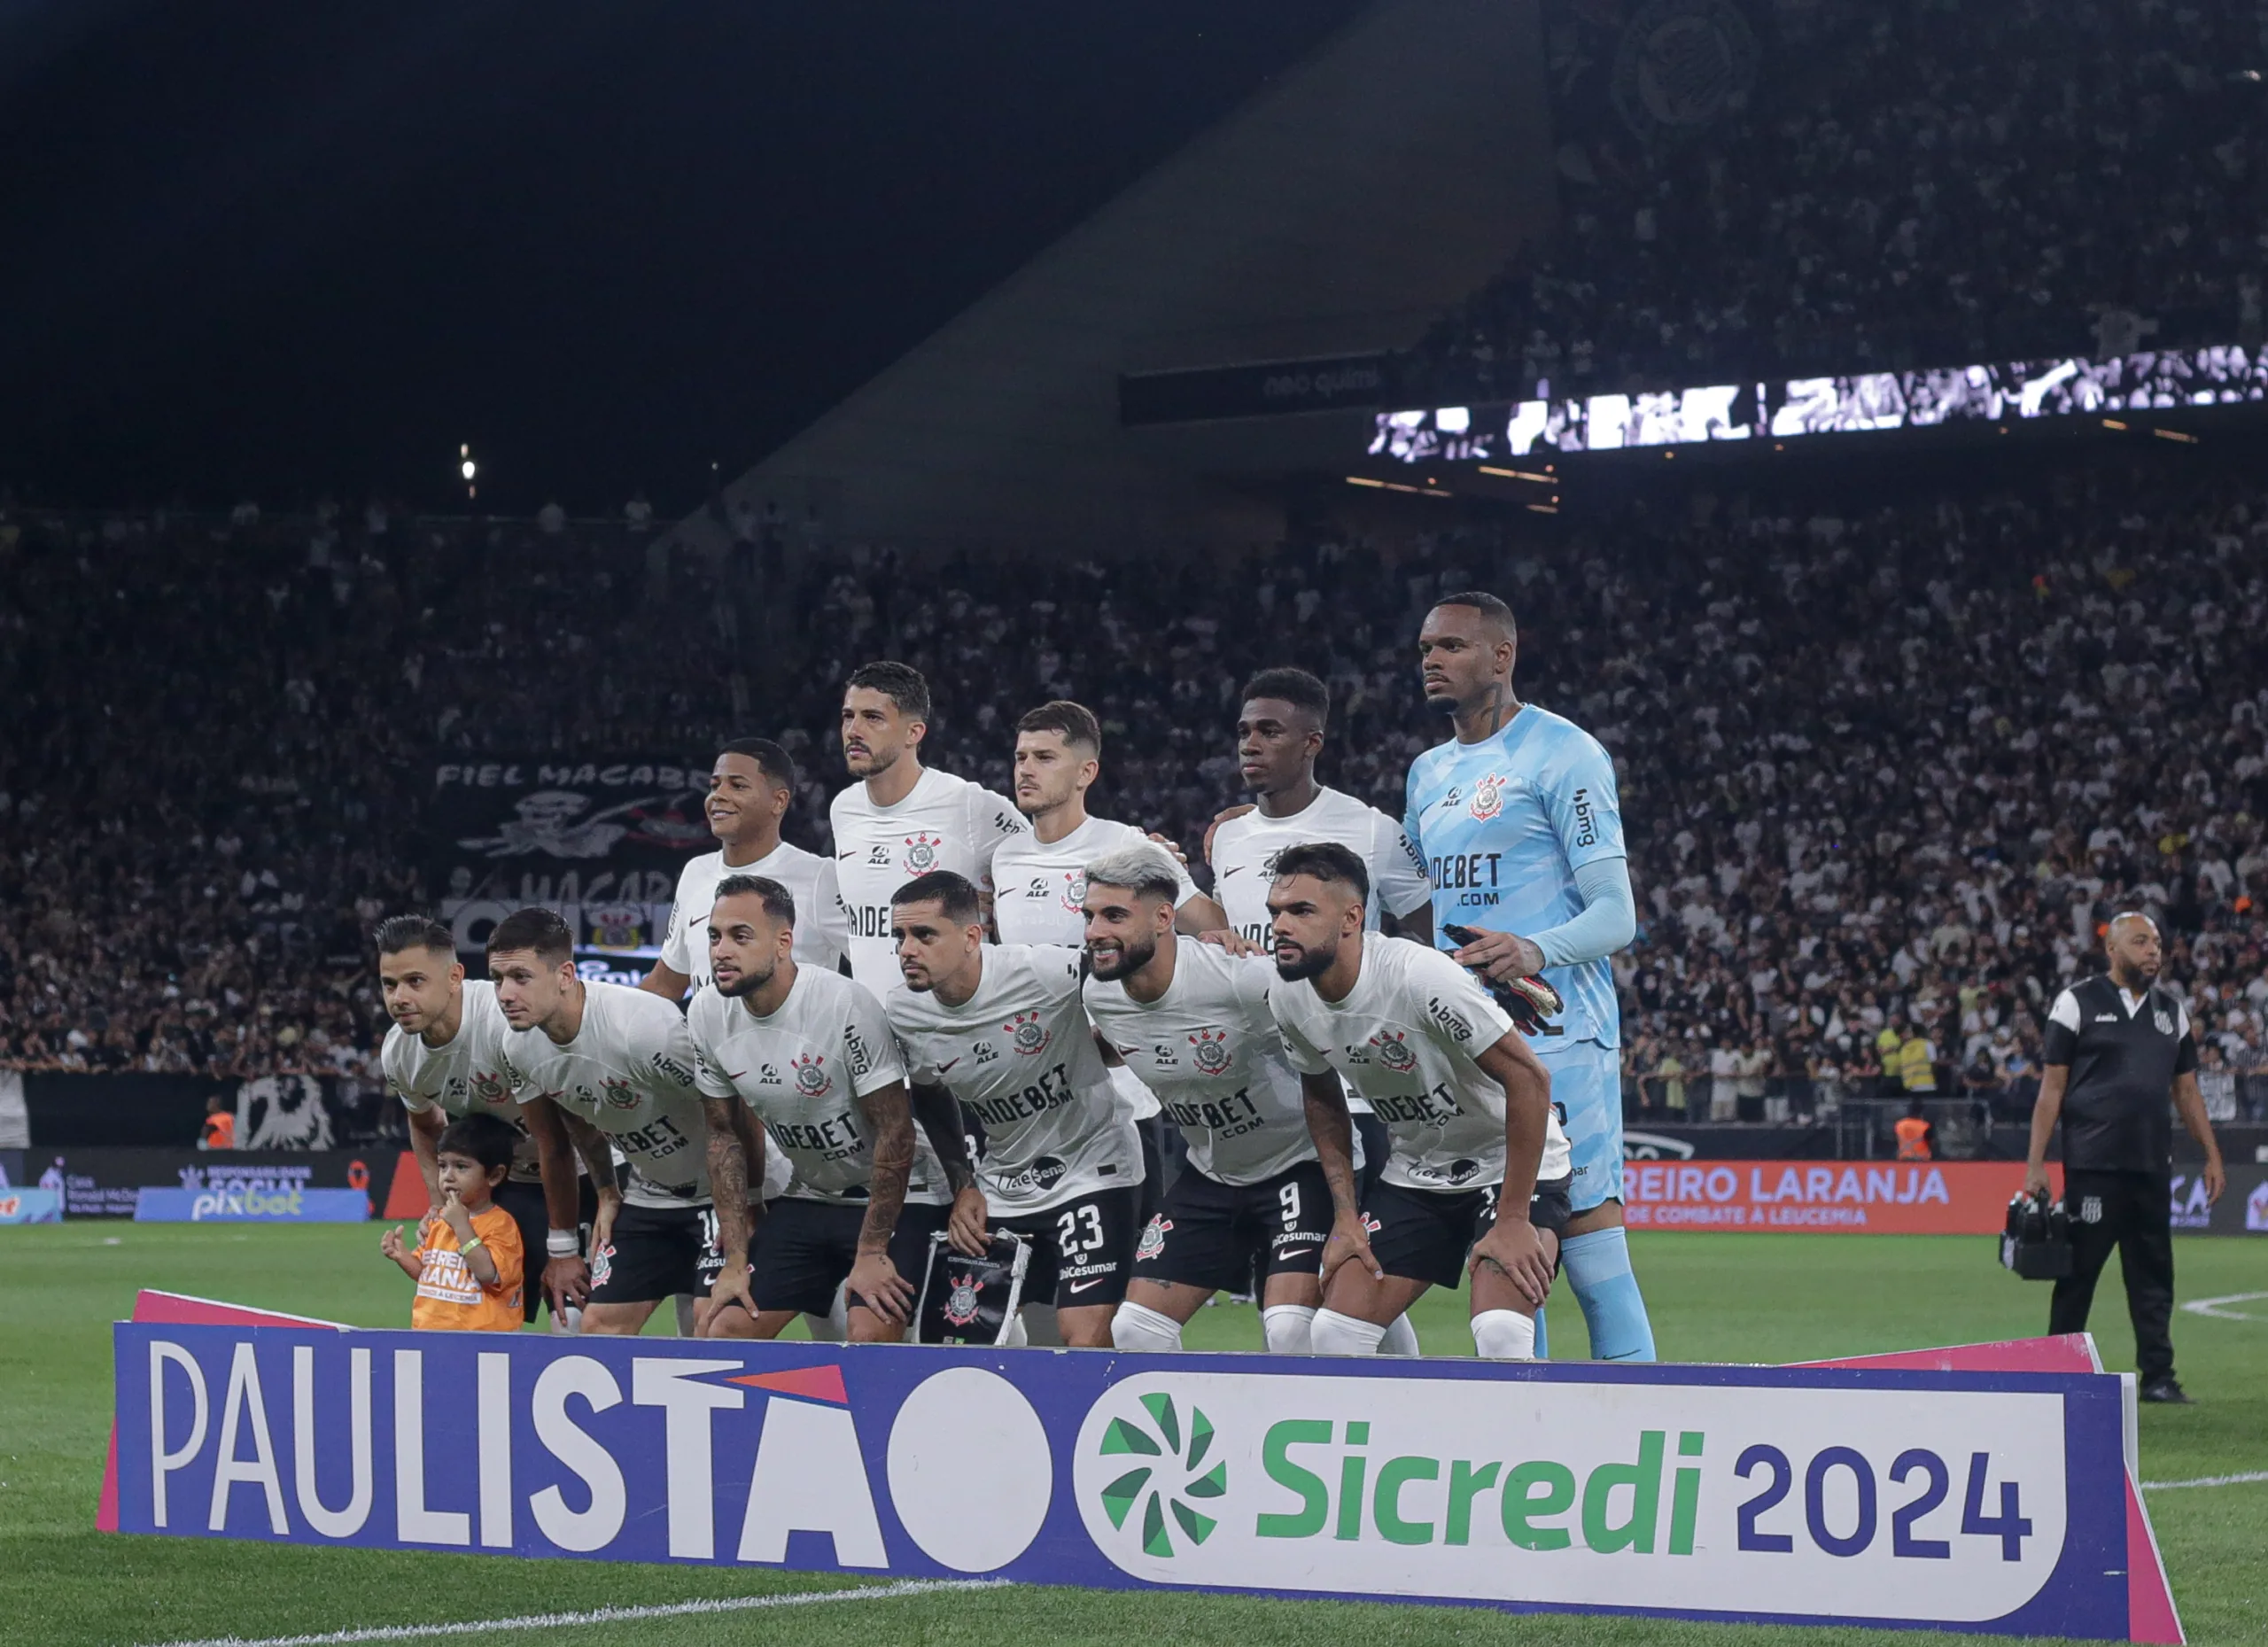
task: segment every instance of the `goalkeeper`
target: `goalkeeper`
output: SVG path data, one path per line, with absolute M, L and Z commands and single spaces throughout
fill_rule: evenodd
M 1407 776 L 1404 829 L 1434 886 L 1434 933 L 1456 960 L 1500 987 L 1525 995 L 1547 1018 L 1531 1045 L 1547 1070 L 1573 1155 L 1563 1269 L 1587 1320 L 1594 1357 L 1612 1361 L 1653 1361 L 1653 1333 L 1629 1259 L 1623 1219 L 1620 1040 L 1615 981 L 1607 957 L 1632 941 L 1635 918 L 1612 762 L 1597 741 L 1566 719 L 1517 698 L 1512 684 L 1518 638 L 1511 608 L 1492 594 L 1449 594 L 1425 616 L 1418 643 L 1425 701 L 1449 716 L 1455 736 L 1417 757 Z M 1545 1354 L 1540 1315 L 1537 1355 Z

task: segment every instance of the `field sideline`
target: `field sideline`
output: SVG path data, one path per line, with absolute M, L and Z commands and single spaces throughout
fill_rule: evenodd
M 374 1326 L 407 1325 L 408 1282 L 377 1255 L 377 1226 L 229 1229 L 86 1222 L 0 1232 L 0 1640 L 55 1647 L 110 1647 L 232 1637 L 244 1640 L 750 1597 L 761 1604 L 456 1635 L 495 1647 L 603 1642 L 610 1647 L 781 1641 L 814 1647 L 887 1639 L 927 1643 L 1235 1643 L 1237 1647 L 1297 1647 L 1356 1637 L 1377 1647 L 1523 1642 L 1730 1647 L 1749 1643 L 1949 1641 L 1958 1638 L 1494 1613 L 1485 1611 L 998 1588 L 950 1593 L 899 1591 L 807 1604 L 792 1597 L 857 1588 L 841 1575 L 298 1549 L 221 1542 L 118 1538 L 92 1531 L 110 1410 L 110 1322 L 127 1314 L 138 1286 L 156 1286 Z M 2037 1333 L 2047 1294 L 1996 1270 L 1984 1238 L 1646 1234 L 1633 1244 L 1665 1355 L 1700 1361 L 1778 1362 Z M 2218 1315 L 2177 1314 L 2179 1371 L 2200 1405 L 2142 1410 L 2143 1477 L 2171 1482 L 2268 1471 L 2268 1299 Z M 2150 1505 L 2190 1640 L 2204 1644 L 2268 1641 L 2268 1480 L 2151 1493 Z M 2177 1245 L 2183 1301 L 2268 1290 L 2268 1246 L 2197 1238 Z M 1224 1306 L 1201 1312 L 1187 1333 L 1192 1349 L 1258 1348 L 1254 1311 Z M 2132 1368 L 2132 1345 L 2117 1277 L 2107 1273 L 2095 1321 L 2108 1365 Z M 1469 1355 L 1461 1298 L 1434 1294 L 1418 1320 L 1429 1349 Z M 1563 1356 L 1583 1351 L 1582 1318 L 1563 1287 L 1551 1304 L 1550 1337 Z

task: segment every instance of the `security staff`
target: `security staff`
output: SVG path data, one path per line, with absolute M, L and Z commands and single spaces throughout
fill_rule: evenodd
M 2168 1097 L 2207 1157 L 2202 1177 L 2209 1198 L 2218 1199 L 2226 1178 L 2196 1081 L 2197 1054 L 2185 1008 L 2155 982 L 2163 961 L 2160 935 L 2148 916 L 2128 912 L 2114 917 L 2105 935 L 2109 972 L 2062 991 L 2051 1007 L 2044 1049 L 2044 1077 L 2032 1117 L 2026 1176 L 2027 1193 L 2043 1196 L 2049 1189 L 2045 1162 L 2048 1139 L 2062 1122 L 2065 1203 L 2072 1235 L 2074 1270 L 2054 1286 L 2048 1332 L 2056 1334 L 2085 1331 L 2098 1277 L 2113 1247 L 2118 1247 L 2135 1339 L 2143 1402 L 2188 1403 L 2175 1377 L 2169 1324 L 2175 1283 L 2171 1223 L 2171 1123 Z

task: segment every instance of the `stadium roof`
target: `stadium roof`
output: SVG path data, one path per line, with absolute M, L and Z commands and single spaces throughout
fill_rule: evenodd
M 1121 428 L 1119 374 L 1402 347 L 1503 265 L 1522 240 L 1546 231 L 1554 208 L 1541 41 L 1535 0 L 1383 0 L 1216 128 L 1184 149 L 726 489 L 732 503 L 777 503 L 796 518 L 815 507 L 835 537 L 915 545 L 994 544 L 1122 550 L 1170 539 L 1240 543 L 1274 536 L 1278 509 L 1255 478 L 1325 464 L 1362 447 L 1370 408 L 1166 428 Z M 703 515 L 680 528 L 681 538 L 715 545 L 723 528 Z

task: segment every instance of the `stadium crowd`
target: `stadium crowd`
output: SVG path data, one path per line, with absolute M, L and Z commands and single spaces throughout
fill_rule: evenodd
M 2150 909 L 2168 931 L 2167 979 L 2189 999 L 2216 1107 L 2268 1108 L 2268 969 L 2259 905 L 2268 884 L 2268 489 L 2069 468 L 1990 488 L 1914 493 L 1845 516 L 1697 497 L 1676 515 L 1635 504 L 1594 525 L 1464 525 L 1388 546 L 1322 529 L 1234 567 L 1193 561 L 1125 579 L 1096 563 L 925 558 L 860 546 L 765 543 L 720 569 L 664 562 L 629 527 L 387 518 L 24 515 L 0 521 L 0 676 L 18 726 L 0 760 L 0 1061 L 34 1068 L 361 1074 L 382 1028 L 361 937 L 380 913 L 430 902 L 417 868 L 423 759 L 437 750 L 540 753 L 694 747 L 751 732 L 779 736 L 805 766 L 789 836 L 824 846 L 840 680 L 860 661 L 895 656 L 928 673 L 939 707 L 924 759 L 1006 791 L 1015 716 L 1050 696 L 1092 705 L 1107 734 L 1095 812 L 1169 831 L 1198 859 L 1207 823 L 1239 797 L 1231 730 L 1240 682 L 1258 666 L 1296 663 L 1329 681 L 1335 704 L 1321 776 L 1399 816 L 1409 759 L 1443 734 L 1416 691 L 1411 637 L 1438 594 L 1475 585 L 1502 591 L 1521 620 L 1520 691 L 1594 731 L 1618 759 L 1642 929 L 1619 960 L 1632 1113 L 1744 1120 L 1806 1116 L 1852 1092 L 2025 1095 L 2039 1060 L 2039 1017 L 2061 984 L 2092 970 L 2097 926 L 2118 907 Z M 757 667 L 754 631 L 789 635 L 787 662 Z
M 1691 123 L 1631 121 L 1636 89 L 1613 89 L 1622 8 L 1548 7 L 1561 225 L 1552 245 L 1534 248 L 1433 330 L 1408 361 L 1408 404 L 1527 397 L 1541 379 L 1558 396 L 1765 377 L 1826 375 L 2261 340 L 2261 261 L 2268 243 L 2268 39 L 2250 4 L 1961 4 L 1954 0 L 1787 0 L 1744 7 L 1754 39 L 1720 44 L 1712 87 L 1688 98 Z M 1706 54 L 1681 35 L 1686 61 L 1654 71 L 1674 81 Z

